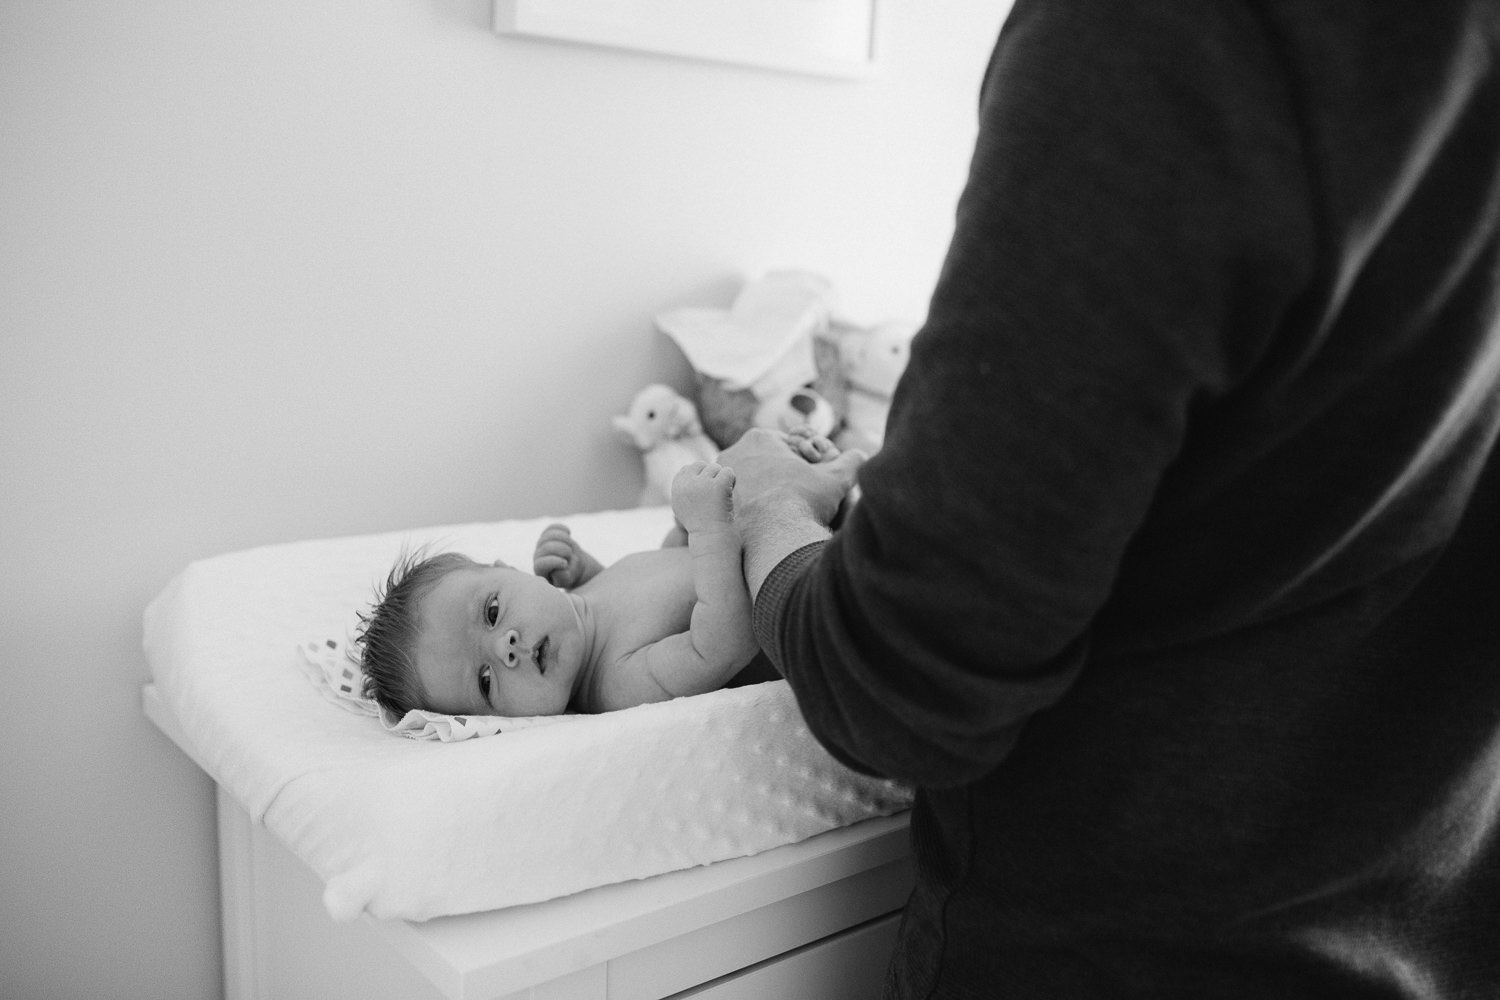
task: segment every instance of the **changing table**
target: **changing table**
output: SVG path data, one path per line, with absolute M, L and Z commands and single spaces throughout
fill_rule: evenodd
M 187 566 L 145 609 L 143 640 L 152 674 L 142 693 L 144 713 L 216 782 L 227 1000 L 484 998 L 488 1000 L 659 1000 L 666 997 L 855 999 L 877 995 L 912 878 L 907 853 L 907 788 L 847 771 L 812 739 L 783 680 L 450 743 L 403 739 L 383 731 L 378 720 L 330 706 L 316 676 L 303 674 L 297 651 L 318 636 L 332 649 L 379 576 L 406 547 L 439 542 L 459 551 L 524 560 L 547 518 L 286 543 L 212 557 Z M 667 507 L 573 515 L 572 529 L 603 563 L 657 543 L 672 519 Z
M 877 996 L 902 906 L 911 888 L 906 814 L 875 818 L 749 857 L 597 888 L 557 899 L 487 912 L 418 922 L 361 917 L 349 923 L 334 922 L 323 908 L 320 879 L 221 788 L 217 789 L 226 1000 L 374 1000 L 380 998 L 479 1000 L 751 1000 L 757 998 L 848 1000 Z M 144 713 L 191 757 L 198 758 L 151 683 L 142 688 Z

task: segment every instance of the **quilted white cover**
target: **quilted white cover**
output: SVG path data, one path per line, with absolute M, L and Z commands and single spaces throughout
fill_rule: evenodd
M 808 733 L 785 681 L 738 688 L 456 743 L 412 741 L 385 731 L 377 720 L 341 711 L 322 698 L 296 663 L 298 644 L 320 635 L 345 638 L 404 545 L 427 544 L 528 567 L 535 538 L 552 517 L 293 543 L 228 554 L 192 563 L 158 595 L 145 612 L 144 646 L 159 693 L 215 779 L 325 880 L 324 905 L 337 920 L 360 914 L 417 920 L 544 900 L 592 887 L 755 853 L 910 805 L 902 787 L 855 774 L 833 760 Z M 566 516 L 576 538 L 606 564 L 628 552 L 657 546 L 672 522 L 668 507 Z

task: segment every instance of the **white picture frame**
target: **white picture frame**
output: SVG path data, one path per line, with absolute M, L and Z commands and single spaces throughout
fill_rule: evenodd
M 619 48 L 789 72 L 848 79 L 867 78 L 877 71 L 879 50 L 879 0 L 493 0 L 493 27 L 496 33 Z

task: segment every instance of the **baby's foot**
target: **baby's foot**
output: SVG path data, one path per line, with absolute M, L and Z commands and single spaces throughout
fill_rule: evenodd
M 736 476 L 731 468 L 708 462 L 696 461 L 681 468 L 676 474 L 671 485 L 671 503 L 675 517 L 689 534 L 699 531 L 716 529 L 732 523 L 732 492 Z
M 597 571 L 597 562 L 573 540 L 568 528 L 561 524 L 551 524 L 539 536 L 534 553 L 534 573 L 546 579 L 555 586 L 565 589 L 576 587 Z
M 829 461 L 840 455 L 840 450 L 829 438 L 814 431 L 805 425 L 787 433 L 788 445 L 803 459 L 813 464 Z

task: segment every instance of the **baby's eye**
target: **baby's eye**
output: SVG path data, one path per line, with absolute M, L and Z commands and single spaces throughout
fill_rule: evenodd
M 487 664 L 482 666 L 478 677 L 479 687 L 484 697 L 488 702 L 491 688 L 491 667 Z
M 484 613 L 487 624 L 492 627 L 496 625 L 498 621 L 498 597 L 493 596 L 489 598 L 486 604 Z

